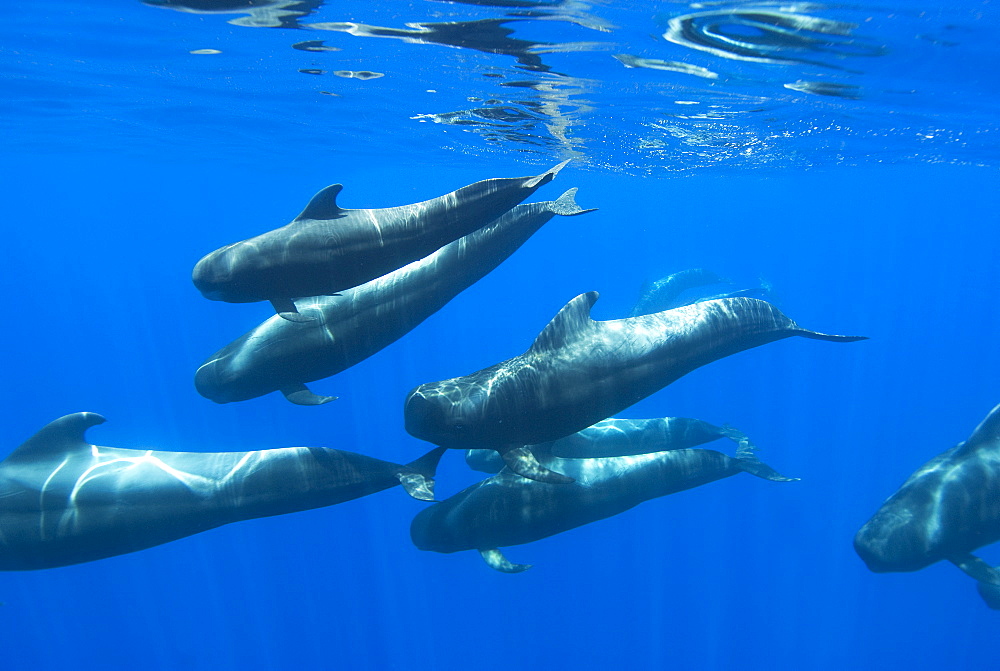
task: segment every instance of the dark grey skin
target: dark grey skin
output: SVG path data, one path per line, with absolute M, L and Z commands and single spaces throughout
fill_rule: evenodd
M 441 247 L 486 225 L 518 204 L 554 178 L 565 162 L 538 176 L 484 180 L 431 200 L 398 207 L 378 209 L 342 209 L 335 203 L 343 185 L 335 184 L 320 191 L 297 218 L 288 225 L 214 251 L 200 260 L 193 270 L 193 283 L 209 299 L 236 303 L 269 300 L 279 314 L 288 319 L 299 320 L 293 299 L 332 294 L 360 285 L 422 258 Z
M 88 428 L 105 421 L 96 413 L 77 413 L 52 421 L 0 463 L 0 570 L 30 570 L 52 568 L 96 560 L 145 549 L 234 522 L 330 506 L 402 484 L 414 498 L 433 501 L 433 475 L 443 450 L 432 451 L 417 461 L 404 466 L 345 451 L 324 448 L 296 447 L 247 452 L 200 453 L 123 449 L 90 445 L 83 436 Z
M 1000 609 L 1000 567 L 994 568 L 971 553 L 976 549 L 1000 541 L 1000 406 L 996 406 L 966 441 L 935 457 L 915 471 L 856 534 L 853 546 L 869 569 L 876 572 L 901 572 L 916 571 L 942 560 L 950 561 L 980 583 L 980 594 L 991 608 Z
M 557 440 L 610 417 L 701 366 L 743 350 L 792 336 L 840 342 L 861 341 L 864 337 L 829 335 L 803 329 L 766 301 L 749 298 L 728 298 L 709 300 L 653 314 L 608 321 L 594 321 L 588 315 L 599 294 L 592 292 L 575 297 L 556 315 L 526 353 L 464 377 L 424 384 L 411 391 L 405 402 L 405 427 L 412 436 L 452 449 L 496 449 L 514 472 L 529 478 L 555 483 L 569 483 L 572 479 L 540 467 L 525 446 Z
M 535 456 L 544 467 L 571 475 L 576 481 L 570 484 L 552 484 L 523 478 L 508 469 L 420 512 L 411 523 L 411 538 L 418 549 L 447 553 L 477 549 L 489 565 L 499 571 L 513 573 L 525 570 L 531 565 L 513 564 L 506 559 L 498 548 L 528 543 L 621 513 L 645 501 L 696 487 L 743 472 L 774 481 L 790 481 L 754 457 L 755 448 L 745 435 L 732 429 L 717 429 L 739 445 L 735 458 L 708 449 L 681 449 L 618 457 L 586 458 L 587 449 L 578 450 L 573 458 L 554 457 L 546 446 L 531 446 Z M 600 452 L 600 441 L 588 440 L 592 448 Z M 664 446 L 674 447 L 668 440 Z
M 556 201 L 518 205 L 486 226 L 444 246 L 423 259 L 333 297 L 323 296 L 297 301 L 297 311 L 309 321 L 293 322 L 274 316 L 213 355 L 197 371 L 194 382 L 200 394 L 218 403 L 242 401 L 280 390 L 290 402 L 305 405 L 320 405 L 336 397 L 315 395 L 304 384 L 340 373 L 396 341 L 450 301 L 455 296 L 497 267 L 553 216 L 570 216 L 592 211 L 579 209 L 574 200 L 576 189 L 571 189 Z
M 566 437 L 530 448 L 533 454 L 539 451 L 561 458 L 598 458 L 639 455 L 654 452 L 692 448 L 733 434 L 731 429 L 717 426 L 693 418 L 665 417 L 648 419 L 626 419 L 610 418 Z M 472 469 L 493 474 L 498 473 L 504 468 L 504 462 L 498 453 L 492 450 L 479 449 L 466 451 L 466 462 Z

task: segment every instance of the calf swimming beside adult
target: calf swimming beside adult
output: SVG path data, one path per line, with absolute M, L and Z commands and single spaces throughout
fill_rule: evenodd
M 553 484 L 523 478 L 508 469 L 421 511 L 411 523 L 411 538 L 418 549 L 448 553 L 476 549 L 493 569 L 514 574 L 531 567 L 507 561 L 499 547 L 528 543 L 623 512 L 643 502 L 696 487 L 743 472 L 772 481 L 791 481 L 756 459 L 754 445 L 741 432 L 690 419 L 672 424 L 664 420 L 617 420 L 613 423 L 604 423 L 568 438 L 529 448 L 543 467 L 573 474 L 575 483 Z M 709 449 L 676 449 L 726 436 L 738 444 L 736 458 Z M 615 451 L 653 448 L 658 443 L 663 451 L 615 457 L 591 456 Z M 572 456 L 565 458 L 553 456 L 553 450 Z
M 1000 541 L 1000 404 L 986 417 L 967 440 L 928 461 L 910 476 L 857 533 L 854 540 L 854 548 L 870 570 L 877 572 L 915 572 L 941 560 L 948 560 L 977 581 L 980 594 L 991 608 L 1000 609 L 1000 567 L 992 567 L 971 553 L 976 549 Z
M 199 260 L 193 271 L 193 283 L 209 299 L 236 303 L 269 300 L 279 314 L 288 319 L 299 320 L 293 299 L 332 294 L 362 284 L 424 257 L 439 248 L 486 225 L 531 195 L 534 191 L 554 178 L 567 161 L 538 176 L 484 180 L 431 200 L 397 207 L 377 209 L 341 209 L 335 200 L 343 187 L 337 183 L 318 192 L 303 211 L 288 225 L 218 249 Z
M 405 403 L 405 427 L 411 435 L 446 447 L 460 449 L 493 449 L 500 453 L 511 470 L 527 478 L 556 483 L 569 483 L 572 479 L 541 467 L 525 446 L 542 443 L 570 435 L 615 414 L 701 366 L 734 353 L 792 336 L 840 342 L 864 340 L 857 336 L 828 335 L 803 329 L 768 302 L 750 298 L 726 298 L 703 301 L 653 314 L 608 321 L 593 321 L 589 314 L 599 295 L 594 291 L 572 299 L 541 332 L 528 352 L 467 376 L 420 385 L 409 394 Z
M 332 297 L 322 296 L 297 301 L 297 309 L 308 321 L 294 322 L 274 316 L 220 350 L 199 367 L 194 380 L 200 394 L 219 403 L 246 400 L 280 390 L 290 402 L 305 405 L 319 405 L 335 398 L 312 393 L 304 384 L 342 372 L 399 339 L 457 295 L 497 267 L 553 216 L 571 216 L 591 211 L 579 208 L 573 199 L 577 189 L 570 189 L 555 201 L 519 204 L 487 225 L 398 270 Z
M 248 452 L 195 453 L 109 448 L 86 443 L 85 430 L 105 421 L 96 413 L 75 413 L 49 423 L 0 463 L 0 570 L 30 570 L 59 567 L 142 550 L 234 522 L 330 506 L 402 484 L 413 497 L 427 501 L 433 500 L 432 477 L 443 450 L 435 450 L 405 467 L 351 452 L 315 447 L 294 447 Z

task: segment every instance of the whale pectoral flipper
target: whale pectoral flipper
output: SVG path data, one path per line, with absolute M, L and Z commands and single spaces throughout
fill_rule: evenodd
M 335 396 L 322 396 L 314 394 L 303 384 L 292 384 L 282 387 L 280 390 L 287 400 L 294 404 L 310 406 L 321 405 L 337 399 Z
M 516 474 L 528 479 L 551 484 L 568 484 L 576 481 L 572 478 L 550 470 L 541 465 L 541 464 L 527 446 L 516 447 L 499 452 L 508 468 Z
M 951 562 L 968 575 L 981 583 L 992 585 L 1000 586 L 1000 570 L 991 566 L 983 560 L 971 554 L 953 557 L 948 558 Z
M 416 460 L 406 465 L 395 475 L 404 489 L 411 497 L 423 501 L 434 502 L 434 482 L 433 477 L 440 459 L 448 448 L 438 447 Z
M 520 573 L 532 567 L 530 564 L 513 564 L 496 548 L 479 551 L 485 562 L 492 568 L 498 571 L 506 573 Z
M 977 584 L 977 590 L 988 607 L 994 610 L 1000 610 L 1000 585 L 979 581 Z

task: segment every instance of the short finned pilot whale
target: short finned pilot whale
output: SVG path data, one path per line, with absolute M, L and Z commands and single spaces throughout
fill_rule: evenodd
M 718 427 L 698 419 L 679 417 L 663 417 L 646 419 L 609 418 L 564 438 L 529 447 L 533 454 L 540 452 L 559 458 L 597 458 L 631 456 L 666 451 L 692 448 L 725 437 L 731 437 L 735 434 L 730 428 Z M 496 451 L 484 449 L 467 450 L 466 463 L 471 469 L 494 474 L 499 473 L 505 466 L 504 461 Z
M 498 548 L 528 543 L 623 512 L 645 501 L 686 490 L 743 472 L 774 481 L 791 481 L 757 459 L 750 439 L 734 429 L 714 427 L 706 423 L 696 431 L 703 436 L 728 437 L 738 444 L 736 458 L 709 449 L 675 449 L 677 445 L 657 424 L 623 424 L 606 435 L 613 445 L 602 446 L 601 431 L 575 442 L 558 441 L 529 448 L 544 467 L 572 475 L 576 482 L 568 484 L 552 484 L 523 478 L 507 469 L 419 512 L 411 524 L 411 538 L 418 549 L 447 553 L 477 549 L 490 566 L 502 572 L 520 572 L 531 566 L 510 563 Z M 665 451 L 616 457 L 591 457 L 587 455 L 622 449 L 623 441 L 632 444 L 631 450 L 643 445 L 651 449 L 659 440 Z M 574 455 L 570 458 L 554 457 L 553 448 Z M 652 436 L 639 435 L 652 430 Z M 623 431 L 627 440 L 616 434 Z
M 1000 404 L 986 417 L 967 440 L 935 457 L 915 471 L 856 534 L 853 546 L 870 570 L 877 572 L 903 572 L 919 570 L 941 560 L 950 561 L 978 582 L 979 592 L 991 608 L 1000 609 L 1000 567 L 993 567 L 971 553 L 976 549 L 1000 541 Z
M 525 446 L 547 442 L 570 435 L 615 414 L 701 366 L 743 350 L 792 336 L 839 342 L 864 340 L 857 336 L 829 335 L 803 329 L 768 302 L 751 298 L 728 298 L 708 300 L 648 315 L 608 321 L 593 321 L 589 313 L 599 295 L 593 291 L 573 298 L 544 329 L 526 353 L 464 377 L 419 385 L 405 400 L 405 427 L 412 436 L 453 449 L 492 449 L 498 451 L 512 470 L 522 476 L 547 482 L 566 483 L 572 479 L 541 467 Z
M 297 301 L 297 310 L 308 321 L 292 322 L 275 315 L 214 354 L 200 366 L 194 379 L 198 392 L 217 403 L 242 401 L 280 390 L 292 403 L 317 406 L 334 398 L 313 394 L 304 383 L 335 375 L 365 359 L 402 337 L 458 294 L 497 267 L 553 216 L 571 216 L 591 211 L 579 208 L 573 199 L 577 189 L 571 189 L 555 201 L 520 204 L 483 227 L 398 270 L 332 297 L 323 296 Z
M 414 498 L 433 501 L 432 477 L 443 450 L 435 450 L 405 467 L 351 452 L 315 447 L 294 447 L 246 452 L 200 453 L 107 448 L 87 443 L 85 430 L 105 421 L 96 413 L 75 413 L 49 423 L 0 463 L 0 570 L 28 570 L 52 568 L 96 560 L 145 549 L 234 522 L 329 506 L 402 484 Z
M 487 179 L 430 200 L 403 206 L 378 209 L 341 209 L 335 200 L 343 187 L 338 183 L 321 190 L 292 222 L 285 226 L 221 248 L 203 257 L 195 266 L 192 277 L 195 285 L 208 299 L 237 303 L 269 300 L 278 312 L 288 319 L 298 320 L 293 299 L 332 294 L 362 284 L 424 257 L 443 246 L 484 226 L 509 210 L 554 178 L 567 161 L 539 175 L 531 177 Z

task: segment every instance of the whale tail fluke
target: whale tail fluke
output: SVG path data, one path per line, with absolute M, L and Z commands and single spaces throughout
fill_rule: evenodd
M 866 336 L 856 336 L 844 335 L 828 334 L 812 331 L 798 327 L 793 328 L 793 334 L 812 339 L 835 342 L 853 342 L 870 339 Z
M 800 479 L 785 476 L 779 473 L 759 460 L 755 453 L 758 448 L 744 433 L 728 425 L 722 427 L 723 435 L 737 444 L 736 459 L 738 466 L 744 471 L 760 478 L 773 481 L 782 482 L 795 481 Z
M 528 180 L 525 184 L 525 187 L 530 188 L 534 188 L 539 187 L 551 181 L 572 159 L 569 159 L 557 165 L 545 172 Z
M 423 501 L 434 502 L 434 477 L 439 462 L 447 448 L 438 447 L 414 461 L 404 465 L 396 475 L 404 489 L 411 497 Z
M 564 216 L 573 216 L 598 210 L 595 208 L 583 209 L 576 203 L 575 198 L 578 188 L 574 187 L 566 191 L 557 199 L 551 202 L 549 206 L 550 211 L 557 215 Z

